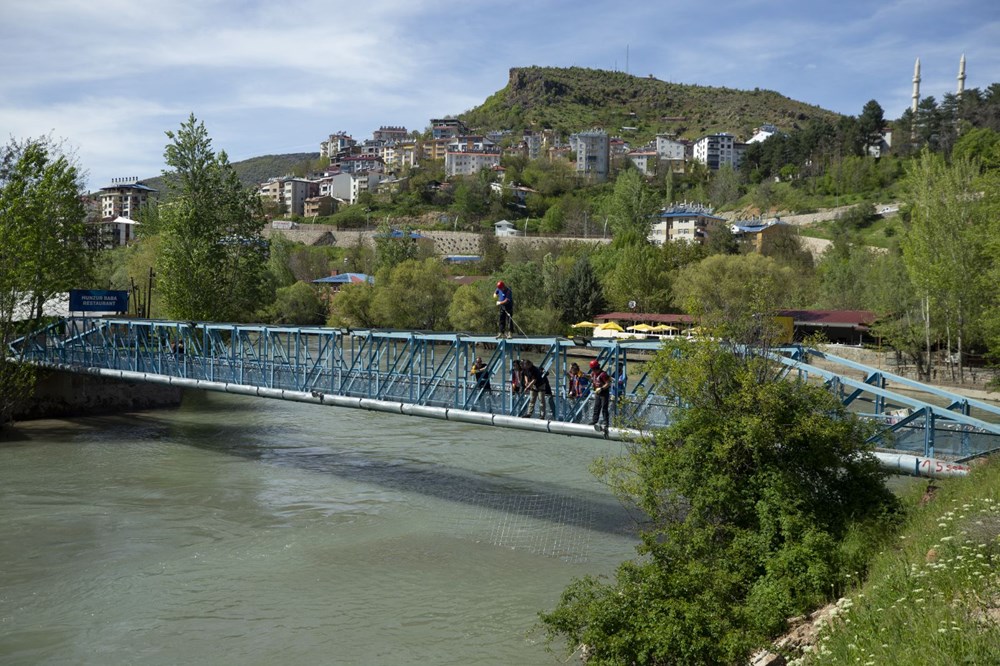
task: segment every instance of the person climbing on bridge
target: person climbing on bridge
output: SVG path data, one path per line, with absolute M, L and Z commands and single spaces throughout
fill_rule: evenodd
M 601 431 L 601 427 L 598 424 L 601 417 L 603 417 L 603 430 L 607 432 L 609 425 L 609 409 L 611 380 L 607 372 L 603 371 L 598 360 L 594 359 L 589 363 L 592 392 L 594 396 L 594 407 L 590 425 Z
M 512 337 L 513 331 L 513 320 L 514 302 L 511 289 L 502 280 L 497 282 L 497 288 L 495 292 L 495 297 L 497 301 L 498 311 L 498 338 Z
M 481 357 L 477 357 L 470 371 L 476 378 L 476 402 L 478 406 L 485 397 L 488 410 L 492 412 L 493 408 L 492 388 L 490 381 L 490 373 L 489 368 Z
M 567 397 L 575 403 L 579 399 L 583 397 L 584 393 L 584 386 L 586 381 L 585 376 L 578 364 L 574 362 L 566 373 L 567 379 Z
M 529 418 L 534 417 L 534 408 L 540 394 L 542 397 L 540 407 L 540 418 L 545 419 L 547 411 L 547 403 L 551 408 L 552 415 L 555 419 L 555 405 L 547 372 L 536 366 L 529 360 L 525 359 L 522 363 L 525 380 L 525 389 L 531 392 L 531 398 L 525 414 Z
M 474 374 L 477 382 L 476 387 L 486 392 L 491 392 L 490 375 L 489 369 L 481 357 L 477 357 L 470 371 L 470 374 Z

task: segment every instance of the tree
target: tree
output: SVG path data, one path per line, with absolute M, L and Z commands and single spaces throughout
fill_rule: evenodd
M 640 243 L 646 243 L 654 217 L 659 207 L 659 202 L 641 174 L 633 168 L 623 170 L 616 180 L 612 194 L 605 202 L 604 213 L 608 218 L 614 235 L 613 246 L 620 247 Z
M 375 272 L 383 268 L 391 268 L 397 266 L 403 262 L 417 258 L 418 247 L 409 229 L 395 230 L 386 221 L 379 224 L 375 236 Z
M 483 274 L 491 274 L 499 270 L 503 266 L 506 255 L 506 251 L 499 239 L 491 229 L 480 234 L 478 244 L 478 248 L 480 259 L 480 269 Z
M 711 342 L 674 346 L 658 353 L 652 375 L 682 406 L 671 426 L 629 446 L 623 457 L 607 459 L 595 470 L 625 499 L 638 505 L 650 519 L 641 534 L 640 558 L 620 564 L 614 580 L 606 583 L 590 577 L 577 580 L 566 589 L 556 609 L 540 616 L 550 638 L 563 637 L 571 649 L 586 645 L 589 664 L 745 664 L 751 651 L 785 630 L 786 618 L 803 613 L 842 591 L 878 548 L 899 507 L 866 441 L 872 430 L 822 387 L 799 381 L 777 379 L 778 368 L 759 355 Z
M 984 252 L 989 224 L 989 198 L 984 197 L 977 186 L 980 170 L 979 163 L 959 158 L 948 165 L 942 156 L 924 150 L 909 170 L 905 183 L 908 199 L 912 206 L 909 224 L 902 241 L 903 257 L 912 280 L 923 300 L 926 363 L 930 366 L 933 320 L 938 319 L 943 323 L 947 347 L 950 357 L 953 339 L 957 345 L 959 381 L 963 380 L 962 355 L 965 351 L 970 323 L 979 317 L 991 287 L 984 282 L 983 267 L 989 263 Z
M 493 298 L 494 291 L 491 281 L 479 281 L 472 284 L 468 284 L 458 287 L 453 296 L 448 309 L 448 319 L 451 325 L 455 330 L 475 333 L 492 333 L 496 331 L 497 325 L 498 309 Z
M 375 293 L 375 287 L 368 282 L 344 285 L 338 293 L 334 296 L 331 307 L 332 313 L 328 321 L 328 325 L 335 326 L 370 328 L 377 326 L 378 324 L 373 308 Z
M 315 287 L 305 282 L 300 281 L 288 286 L 277 289 L 275 301 L 264 311 L 264 317 L 271 323 L 283 325 L 306 326 L 323 324 L 325 320 L 323 304 L 317 294 Z
M 686 311 L 701 318 L 703 324 L 711 329 L 717 336 L 747 344 L 758 342 L 768 316 L 776 309 L 790 305 L 795 281 L 795 272 L 789 267 L 780 265 L 773 259 L 756 254 L 741 255 L 714 255 L 680 270 L 674 283 L 674 297 Z
M 162 236 L 161 254 L 158 258 L 159 289 L 168 316 L 188 320 L 242 321 L 251 316 L 262 304 L 270 302 L 271 283 L 265 278 L 268 245 L 261 235 L 264 224 L 259 195 L 242 185 L 225 152 L 215 153 L 206 129 L 192 114 L 177 132 L 165 132 L 169 140 L 164 155 L 166 163 L 173 171 L 163 173 L 173 196 L 168 203 L 161 204 L 155 219 L 149 219 L 149 232 Z
M 660 248 L 649 244 L 639 244 L 623 247 L 615 251 L 614 262 L 609 272 L 602 279 L 603 291 L 609 306 L 616 311 L 629 309 L 630 302 L 635 302 L 638 312 L 662 312 L 668 310 L 673 302 L 671 290 L 671 272 L 674 267 L 670 262 L 670 255 Z
M 448 278 L 443 263 L 436 259 L 427 259 L 423 261 L 407 260 L 392 268 L 384 268 L 377 274 L 372 306 L 372 312 L 378 325 L 391 328 L 429 330 L 443 330 L 448 325 L 448 310 L 456 287 Z
M 31 391 L 34 377 L 30 366 L 7 361 L 7 347 L 23 330 L 19 320 L 25 318 L 36 321 L 42 317 L 44 303 L 54 295 L 80 286 L 88 270 L 88 253 L 85 241 L 84 209 L 81 201 L 82 177 L 74 162 L 49 137 L 22 141 L 12 140 L 0 149 L 0 351 L 0 427 L 8 421 L 16 403 Z
M 864 106 L 858 121 L 858 129 L 866 155 L 870 148 L 880 145 L 882 140 L 882 132 L 885 125 L 884 112 L 882 108 L 876 100 L 872 99 L 867 102 Z
M 710 192 L 710 199 L 713 206 L 720 207 L 736 202 L 741 195 L 742 180 L 739 172 L 735 170 L 728 164 L 721 167 L 713 173 L 711 181 Z
M 595 315 L 604 311 L 606 307 L 606 303 L 601 286 L 588 258 L 584 256 L 577 260 L 567 279 L 562 283 L 554 298 L 554 304 L 561 312 L 561 318 L 564 323 L 570 323 L 591 318 Z

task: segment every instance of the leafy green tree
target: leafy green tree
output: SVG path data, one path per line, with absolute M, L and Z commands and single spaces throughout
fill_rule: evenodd
M 613 192 L 604 203 L 603 212 L 608 218 L 613 234 L 613 246 L 618 247 L 646 243 L 654 217 L 659 208 L 659 201 L 642 176 L 635 168 L 623 170 L 615 182 Z
M 374 309 L 375 289 L 373 285 L 369 283 L 345 284 L 334 297 L 331 306 L 331 314 L 327 325 L 354 328 L 372 328 L 378 326 L 378 322 Z
M 0 149 L 0 351 L 0 426 L 7 422 L 17 401 L 30 394 L 34 376 L 30 366 L 7 361 L 7 346 L 20 334 L 18 310 L 31 321 L 41 318 L 45 302 L 54 295 L 79 286 L 88 271 L 88 252 L 85 243 L 84 209 L 81 201 L 82 177 L 76 165 L 48 137 L 18 141 L 13 139 Z
M 724 165 L 712 174 L 710 189 L 710 200 L 713 206 L 722 207 L 734 203 L 740 198 L 743 183 L 740 173 L 728 165 Z
M 87 275 L 89 255 L 86 244 L 85 211 L 81 200 L 82 176 L 77 166 L 48 137 L 22 141 L 12 140 L 0 149 L 0 255 L 3 261 L 0 274 L 5 310 L 12 310 L 14 297 L 20 298 L 28 308 L 29 317 L 41 318 L 43 304 L 54 295 L 81 286 L 80 281 Z
M 716 336 L 747 344 L 758 342 L 768 325 L 768 316 L 777 308 L 791 306 L 796 272 L 770 258 L 756 254 L 741 255 L 714 255 L 680 270 L 674 282 L 674 295 L 677 302 L 688 312 L 701 318 L 702 324 L 710 328 Z
M 909 225 L 902 240 L 903 256 L 912 280 L 923 300 L 925 347 L 929 367 L 932 344 L 932 320 L 939 318 L 944 325 L 948 355 L 957 344 L 959 379 L 963 379 L 962 355 L 965 351 L 971 322 L 978 319 L 989 294 L 995 292 L 995 285 L 988 286 L 984 281 L 983 267 L 989 263 L 984 251 L 989 225 L 989 200 L 983 197 L 977 183 L 980 172 L 979 163 L 960 159 L 948 165 L 942 156 L 924 150 L 909 171 L 905 182 L 908 200 L 912 206 Z
M 271 323 L 284 325 L 305 326 L 323 324 L 326 318 L 323 304 L 316 292 L 316 288 L 305 282 L 299 281 L 289 286 L 278 288 L 276 292 L 276 300 L 263 313 L 265 319 Z
M 242 185 L 225 152 L 215 153 L 206 129 L 192 114 L 177 132 L 167 131 L 168 142 L 164 154 L 165 162 L 173 171 L 163 173 L 172 194 L 170 201 L 161 205 L 155 218 L 150 218 L 148 231 L 161 236 L 161 251 L 157 263 L 158 285 L 167 316 L 189 320 L 243 321 L 272 298 L 270 281 L 265 278 L 268 245 L 261 235 L 264 224 L 259 195 Z
M 596 470 L 624 498 L 637 504 L 649 518 L 636 559 L 622 563 L 609 583 L 588 576 L 569 585 L 555 610 L 540 616 L 551 638 L 563 638 L 571 650 L 586 645 L 589 664 L 745 664 L 753 650 L 786 629 L 786 618 L 804 613 L 843 590 L 878 547 L 898 508 L 867 442 L 871 429 L 821 386 L 776 378 L 778 369 L 764 358 L 706 341 L 660 351 L 654 365 L 654 376 L 685 408 L 677 413 L 671 426 L 629 446 L 623 457 L 606 459 Z
M 609 272 L 605 274 L 602 282 L 604 295 L 610 308 L 615 311 L 628 310 L 630 302 L 635 301 L 638 312 L 664 312 L 669 310 L 673 302 L 671 290 L 671 273 L 675 267 L 670 261 L 670 252 L 649 244 L 637 244 L 623 247 L 614 252 L 614 262 Z
M 380 326 L 393 328 L 427 330 L 443 330 L 447 327 L 449 307 L 456 287 L 448 278 L 444 265 L 438 259 L 427 259 L 423 261 L 407 260 L 391 268 L 384 268 L 377 273 L 374 297 L 372 303 L 372 313 Z
M 400 231 L 393 229 L 386 220 L 378 226 L 375 236 L 375 268 L 376 272 L 384 268 L 391 268 L 399 265 L 405 261 L 415 259 L 418 252 L 418 245 L 410 235 L 411 231 L 407 228 Z
M 455 291 L 448 309 L 448 319 L 455 330 L 473 333 L 492 333 L 496 331 L 498 318 L 497 307 L 493 298 L 494 289 L 492 281 L 479 281 L 472 284 L 462 285 Z

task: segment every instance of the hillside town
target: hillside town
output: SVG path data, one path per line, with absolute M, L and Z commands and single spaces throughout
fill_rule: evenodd
M 368 138 L 358 140 L 343 131 L 331 134 L 319 142 L 319 156 L 329 164 L 302 177 L 290 175 L 276 176 L 258 184 L 257 191 L 272 213 L 274 228 L 290 228 L 298 222 L 334 214 L 339 208 L 357 204 L 365 193 L 388 194 L 399 189 L 411 171 L 431 160 L 443 160 L 446 179 L 474 176 L 485 170 L 490 173 L 490 188 L 498 195 L 504 195 L 523 208 L 526 197 L 535 190 L 506 178 L 501 159 L 516 156 L 529 160 L 563 160 L 571 163 L 582 183 L 596 184 L 606 182 L 614 166 L 627 162 L 648 178 L 668 173 L 683 174 L 695 162 L 714 172 L 727 166 L 737 170 L 748 145 L 763 141 L 779 132 L 775 125 L 763 124 L 745 142 L 726 132 L 704 136 L 694 141 L 663 133 L 645 145 L 633 147 L 628 140 L 596 128 L 572 134 L 565 139 L 552 130 L 527 131 L 517 136 L 508 130 L 475 134 L 458 118 L 433 118 L 425 135 L 399 126 L 381 126 Z M 159 193 L 136 178 L 119 178 L 99 191 L 100 224 L 106 245 L 124 245 L 133 241 L 141 208 Z M 708 226 L 724 222 L 707 204 L 682 202 L 665 207 L 649 234 L 650 243 L 661 244 L 668 241 L 704 242 Z M 780 220 L 753 220 L 732 226 L 733 233 L 756 238 Z M 497 236 L 518 236 L 521 232 L 507 219 L 495 224 Z M 433 186 L 447 189 L 448 181 Z M 891 131 L 886 131 L 886 140 L 891 142 Z M 621 127 L 623 133 L 635 128 Z

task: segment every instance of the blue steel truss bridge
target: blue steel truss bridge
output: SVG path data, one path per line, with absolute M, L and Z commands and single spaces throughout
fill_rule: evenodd
M 11 344 L 8 358 L 60 370 L 183 387 L 452 420 L 461 422 L 581 436 L 627 439 L 668 424 L 674 411 L 684 406 L 658 391 L 647 367 L 662 343 L 658 340 L 574 339 L 555 337 L 520 337 L 506 340 L 484 335 L 385 330 L 295 327 L 131 319 L 76 317 L 62 319 Z M 770 352 L 785 375 L 823 383 L 856 413 L 879 424 L 875 438 L 883 464 L 903 472 L 930 475 L 965 474 L 968 461 L 1000 450 L 1000 407 L 866 366 L 813 348 L 790 346 Z M 595 357 L 613 379 L 612 411 L 615 427 L 600 432 L 589 425 L 591 405 L 588 394 L 574 399 L 567 392 L 566 372 L 573 361 L 583 368 Z M 528 396 L 511 388 L 513 362 L 527 358 L 549 375 L 553 404 L 545 419 L 527 418 Z M 470 369 L 478 356 L 486 363 L 490 379 L 488 388 Z

